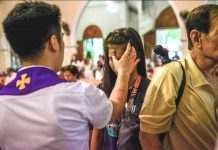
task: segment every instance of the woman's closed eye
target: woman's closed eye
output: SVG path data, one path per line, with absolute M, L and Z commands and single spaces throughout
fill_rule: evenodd
M 109 57 L 109 62 L 113 62 L 113 61 L 112 57 Z M 122 58 L 120 57 L 116 57 L 117 60 L 120 60 Z
M 113 61 L 112 57 L 109 57 L 109 62 L 113 62 Z

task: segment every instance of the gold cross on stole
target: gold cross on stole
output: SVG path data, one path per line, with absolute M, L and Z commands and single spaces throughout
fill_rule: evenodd
M 31 78 L 26 76 L 28 75 L 26 74 L 22 74 L 21 76 L 21 80 L 17 80 L 16 85 L 16 87 L 20 87 L 17 89 L 22 90 L 26 88 L 26 84 L 30 84 L 31 80 Z

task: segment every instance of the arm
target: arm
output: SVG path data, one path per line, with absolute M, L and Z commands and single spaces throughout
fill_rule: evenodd
M 103 133 L 102 135 L 103 129 L 95 129 L 94 127 L 92 134 L 91 143 L 90 150 L 100 150 L 101 149 L 102 139 Z
M 140 140 L 143 150 L 158 149 L 163 149 L 163 143 L 160 142 L 159 138 L 159 134 L 170 131 L 172 127 L 171 127 L 173 119 L 173 116 L 176 110 L 176 107 L 175 100 L 177 96 L 177 93 L 179 85 L 179 78 L 181 77 L 180 73 L 182 74 L 179 64 L 177 64 L 171 63 L 161 68 L 158 73 L 152 79 L 147 90 L 141 110 L 139 117 L 140 117 Z
M 128 92 L 128 83 L 130 75 L 136 66 L 139 61 L 139 59 L 136 60 L 136 52 L 134 47 L 131 47 L 130 43 L 128 43 L 127 48 L 127 49 L 124 54 L 118 62 L 114 56 L 113 58 L 113 62 L 118 74 L 117 77 L 117 79 L 114 87 L 109 98 L 112 102 L 113 106 L 113 111 L 111 119 L 111 121 L 115 120 L 119 117 L 120 117 L 122 111 L 124 107 Z
M 143 150 L 162 150 L 163 148 L 163 147 L 159 139 L 159 136 L 155 134 L 151 134 L 140 131 L 140 135 L 139 137 L 142 149 Z

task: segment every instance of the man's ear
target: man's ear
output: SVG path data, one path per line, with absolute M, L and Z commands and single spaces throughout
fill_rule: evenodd
M 202 38 L 201 40 L 202 36 L 201 38 L 201 32 L 197 30 L 195 30 L 195 29 L 191 31 L 190 34 L 190 38 L 194 47 L 196 47 L 200 49 L 202 48 Z
M 52 35 L 49 40 L 49 44 L 52 51 L 58 51 L 59 47 L 59 44 L 56 36 L 54 35 Z

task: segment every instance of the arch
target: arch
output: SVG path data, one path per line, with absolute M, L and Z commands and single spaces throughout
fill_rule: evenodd
M 73 50 L 74 55 L 76 52 L 77 56 L 76 59 L 81 61 L 82 59 L 83 61 L 83 42 L 81 41 L 77 41 L 76 34 L 77 36 L 77 30 L 76 30 L 78 25 L 79 19 L 80 21 L 81 16 L 83 13 L 83 12 L 87 6 L 89 2 L 90 1 L 78 1 L 79 4 L 80 2 L 80 7 L 76 7 L 78 8 L 77 14 L 75 20 L 72 20 L 71 32 L 72 30 L 71 38 Z M 70 60 L 71 58 L 71 53 L 70 55 Z
M 155 30 L 159 28 L 167 28 L 172 27 L 176 28 L 180 27 L 181 29 L 181 21 L 177 20 L 180 19 L 182 19 L 176 14 L 179 14 L 178 8 L 176 7 L 171 7 L 173 4 L 169 2 L 169 4 L 170 6 L 166 8 L 160 13 L 155 22 L 154 29 L 151 30 L 144 34 L 143 36 L 145 51 L 146 58 L 148 58 L 152 59 L 152 52 L 154 46 L 155 48 L 156 42 L 156 37 Z M 173 11 L 176 8 L 177 13 Z
M 147 58 L 151 59 L 152 57 L 152 52 L 153 46 L 154 48 L 156 44 L 156 40 L 155 29 L 154 29 L 150 30 L 150 31 L 143 35 L 144 44 L 145 54 L 146 58 Z
M 78 8 L 80 8 L 77 16 L 75 20 L 72 21 L 74 22 L 72 28 L 71 26 L 72 30 L 73 32 L 74 30 L 73 34 L 74 33 L 72 37 L 73 41 L 73 43 L 77 43 L 76 38 L 77 40 L 76 34 L 77 36 L 77 30 L 76 30 L 79 23 L 81 17 L 85 9 L 88 5 L 90 1 L 79 1 L 84 4 L 80 5 L 82 6 Z
M 186 55 L 188 55 L 189 52 L 187 48 L 188 46 L 188 42 L 186 32 L 185 24 L 180 15 L 180 11 L 175 1 L 172 1 L 168 0 L 168 2 L 172 8 L 176 16 L 178 23 L 180 29 L 181 27 L 182 35 L 182 53 L 184 58 Z
M 84 30 L 83 35 L 83 39 L 94 38 L 102 38 L 103 37 L 101 29 L 96 25 L 90 25 Z
M 185 26 L 182 19 L 181 18 L 179 14 L 180 11 L 178 7 L 176 2 L 174 1 L 168 0 L 168 2 L 171 7 L 171 8 L 173 11 L 177 20 L 177 24 L 179 28 L 180 27 L 182 31 L 182 42 L 183 56 L 184 56 L 188 53 L 187 46 L 187 42 L 186 31 Z M 75 18 L 77 19 L 75 19 L 72 27 L 73 35 L 72 34 L 73 46 L 74 44 L 76 49 L 77 46 L 76 45 L 78 44 L 76 40 L 76 34 L 77 36 L 76 31 L 77 33 L 76 29 L 78 25 L 78 23 L 82 14 L 83 14 L 83 12 L 89 3 L 91 1 L 79 1 L 84 4 L 80 7 L 77 17 Z
M 81 41 L 77 41 L 77 59 L 79 60 L 83 60 L 83 51 L 84 53 L 83 46 L 83 41 L 84 40 L 86 39 L 97 38 L 103 38 L 103 35 L 101 29 L 96 25 L 88 25 L 90 26 L 86 27 L 83 33 L 83 40 L 82 39 Z
M 175 14 L 171 6 L 170 6 L 166 8 L 160 13 L 160 14 L 157 18 L 155 24 L 155 28 L 162 28 L 175 27 L 179 27 L 179 25 Z

